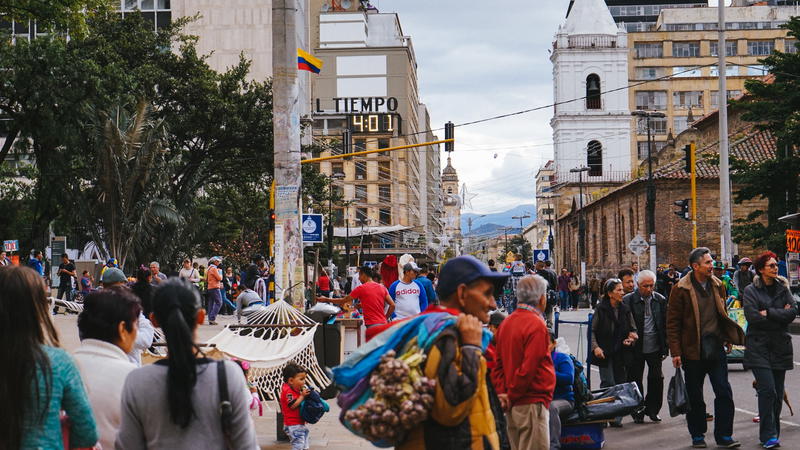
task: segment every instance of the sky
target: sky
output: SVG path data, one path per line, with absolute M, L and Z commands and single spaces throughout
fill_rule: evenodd
M 429 107 L 433 129 L 440 128 L 449 120 L 457 124 L 552 104 L 553 99 L 552 70 L 549 53 L 557 27 L 564 21 L 569 0 L 509 0 L 502 2 L 487 0 L 371 0 L 383 12 L 397 12 L 405 35 L 411 36 L 418 64 L 418 78 L 421 101 Z M 534 176 L 539 167 L 553 157 L 552 132 L 549 124 L 553 108 L 454 129 L 456 144 L 452 159 L 461 183 L 465 183 L 470 199 L 461 212 L 492 213 L 504 211 L 519 204 L 535 202 Z M 442 165 L 446 164 L 446 154 L 442 151 Z

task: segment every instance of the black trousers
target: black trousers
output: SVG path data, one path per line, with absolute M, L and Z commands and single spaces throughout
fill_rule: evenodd
M 662 356 L 660 352 L 653 352 L 655 353 L 636 354 L 633 359 L 628 368 L 628 382 L 635 382 L 644 398 L 644 412 L 649 415 L 655 415 L 659 413 L 663 404 L 663 396 L 664 378 L 662 368 Z M 643 384 L 643 378 L 645 363 L 647 366 L 647 391 L 646 396 Z
M 714 361 L 696 360 L 683 360 L 683 366 L 686 386 L 691 408 L 690 412 L 685 417 L 691 437 L 703 436 L 707 430 L 706 411 L 703 387 L 706 375 L 709 379 L 714 393 L 714 436 L 717 444 L 728 438 L 732 437 L 735 409 L 731 386 L 728 379 L 727 363 L 725 351 L 720 348 L 718 359 Z
M 759 413 L 760 420 L 759 425 L 759 434 L 760 442 L 764 443 L 772 438 L 779 438 L 780 434 L 780 417 L 782 408 L 784 392 L 785 370 L 774 370 L 766 368 L 751 368 L 757 384 L 756 389 L 757 390 Z

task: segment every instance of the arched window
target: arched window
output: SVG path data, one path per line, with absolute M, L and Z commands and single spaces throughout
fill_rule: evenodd
M 588 143 L 587 150 L 587 165 L 589 169 L 588 176 L 602 176 L 602 169 L 603 165 L 602 156 L 602 145 L 599 141 L 593 140 Z
M 450 194 L 454 193 L 453 192 L 453 191 L 452 187 L 448 187 L 447 189 L 447 193 Z
M 590 74 L 586 80 L 586 109 L 602 109 L 601 94 L 601 85 L 599 76 L 595 74 Z

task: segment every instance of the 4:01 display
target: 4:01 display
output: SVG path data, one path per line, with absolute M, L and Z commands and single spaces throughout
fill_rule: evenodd
M 399 119 L 397 115 L 393 114 L 357 114 L 348 116 L 348 126 L 352 133 L 394 133 L 398 131 Z

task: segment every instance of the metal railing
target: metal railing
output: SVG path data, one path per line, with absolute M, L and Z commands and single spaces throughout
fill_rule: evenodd
M 589 175 L 590 172 L 583 173 L 579 178 L 580 173 L 572 173 L 567 171 L 554 173 L 555 183 L 565 183 L 572 182 L 577 183 L 582 179 L 584 183 L 601 182 L 623 182 L 631 180 L 631 171 L 608 171 L 604 170 L 600 176 Z

